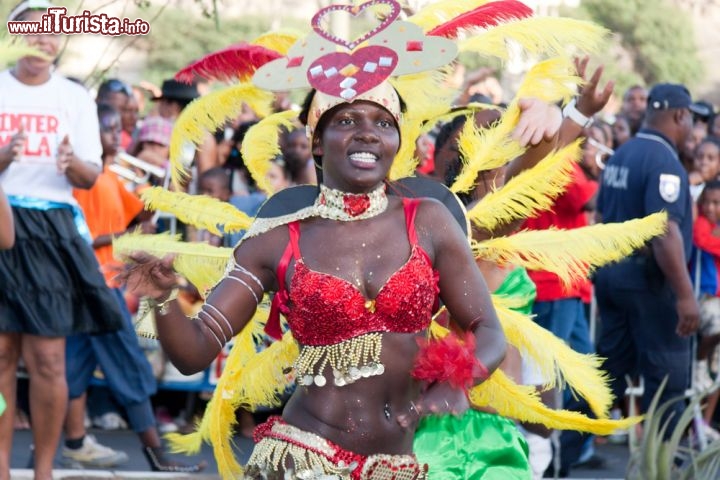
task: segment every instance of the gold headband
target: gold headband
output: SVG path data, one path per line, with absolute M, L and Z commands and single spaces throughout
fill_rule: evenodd
M 353 97 L 351 101 L 346 100 L 340 97 L 330 95 L 317 91 L 314 95 L 309 109 L 306 130 L 307 136 L 311 140 L 317 125 L 323 114 L 332 108 L 343 103 L 351 103 L 357 101 L 366 101 L 376 103 L 391 113 L 399 125 L 400 124 L 401 112 L 400 100 L 396 91 L 389 82 L 385 81 L 375 87 L 363 93 Z

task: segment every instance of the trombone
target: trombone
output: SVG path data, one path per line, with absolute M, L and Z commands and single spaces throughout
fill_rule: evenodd
M 141 160 L 124 152 L 119 152 L 115 159 L 115 162 L 107 168 L 118 175 L 135 184 L 139 185 L 147 182 L 152 175 L 160 179 L 164 179 L 166 175 L 166 169 Z M 122 162 L 138 169 L 142 174 L 122 164 Z

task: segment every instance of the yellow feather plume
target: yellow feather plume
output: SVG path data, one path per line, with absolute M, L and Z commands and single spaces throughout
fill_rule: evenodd
M 581 79 L 571 73 L 573 68 L 571 61 L 566 58 L 556 57 L 539 63 L 532 67 L 524 79 L 516 95 L 499 121 L 489 129 L 480 129 L 472 122 L 467 122 L 458 140 L 458 145 L 465 163 L 462 170 L 451 187 L 452 192 L 468 192 L 474 187 L 478 172 L 501 167 L 511 160 L 523 154 L 525 150 L 511 135 L 519 120 L 521 113 L 519 103 L 522 98 L 534 97 L 547 102 L 570 99 Z
M 180 235 L 173 236 L 169 234 L 145 235 L 137 233 L 132 233 L 115 238 L 113 242 L 113 250 L 116 257 L 121 259 L 134 251 L 143 251 L 160 258 L 170 254 L 175 255 L 173 267 L 177 272 L 186 278 L 203 294 L 217 284 L 224 274 L 228 261 L 232 254 L 232 248 L 213 247 L 205 243 L 189 243 L 181 241 Z
M 268 309 L 260 306 L 254 316 L 241 332 L 233 340 L 233 346 L 226 360 L 222 375 L 219 380 L 211 400 L 208 404 L 201 420 L 196 426 L 196 430 L 189 434 L 183 434 L 172 433 L 165 436 L 169 440 L 171 452 L 176 453 L 195 454 L 199 452 L 203 441 L 211 442 L 213 436 L 210 431 L 218 425 L 212 420 L 227 410 L 221 407 L 222 403 L 230 404 L 234 408 L 232 398 L 236 391 L 234 387 L 237 380 L 243 373 L 246 365 L 251 357 L 257 354 L 256 347 L 263 335 L 263 330 L 267 317 Z M 234 415 L 220 426 L 224 429 L 231 431 L 236 422 Z M 225 432 L 220 436 L 225 436 L 229 434 Z
M 505 305 L 502 297 L 493 296 L 493 304 L 508 341 L 512 345 L 519 349 L 523 356 L 528 355 L 537 365 L 549 388 L 555 387 L 563 379 L 571 389 L 585 399 L 594 413 L 600 418 L 607 418 L 609 409 L 612 404 L 612 394 L 609 388 L 607 375 L 600 370 L 602 359 L 596 356 L 577 353 L 549 331 L 536 324 L 527 316 L 512 310 Z
M 624 430 L 642 421 L 642 417 L 632 417 L 620 420 L 598 419 L 592 419 L 577 412 L 565 410 L 556 410 L 549 408 L 543 404 L 534 387 L 530 386 L 517 385 L 500 370 L 496 370 L 487 380 L 470 391 L 469 396 L 471 403 L 478 406 L 488 406 L 493 408 L 502 416 L 525 422 L 542 424 L 552 429 L 569 430 L 575 430 L 592 433 L 599 435 L 608 435 L 618 430 Z
M 247 364 L 243 375 L 236 384 L 236 395 L 233 401 L 236 406 L 255 411 L 260 406 L 278 406 L 280 402 L 280 396 L 294 379 L 287 373 L 299 354 L 299 348 L 290 332 L 286 332 L 281 341 L 274 342 L 267 348 L 250 359 Z
M 221 236 L 225 233 L 232 233 L 247 229 L 253 221 L 249 216 L 229 203 L 205 195 L 191 195 L 181 192 L 169 191 L 159 187 L 154 187 L 145 190 L 141 196 L 148 210 L 153 210 L 171 213 L 184 223 L 205 229 L 216 235 Z
M 581 278 L 586 278 L 589 272 L 598 267 L 620 260 L 646 244 L 649 240 L 665 232 L 667 224 L 667 212 L 660 212 L 641 218 L 620 223 L 600 224 L 569 230 L 524 231 L 512 236 L 495 238 L 473 244 L 473 249 L 479 258 L 502 264 L 509 263 L 523 266 L 533 270 L 545 270 L 555 273 L 567 285 Z
M 454 18 L 463 13 L 467 12 L 487 3 L 490 0 L 466 0 L 462 1 L 454 0 L 443 0 L 431 4 L 425 7 L 415 14 L 409 17 L 407 20 L 421 27 L 425 33 L 441 24 Z
M 215 91 L 193 101 L 184 109 L 176 121 L 173 130 L 170 145 L 170 157 L 173 182 L 178 186 L 187 175 L 186 167 L 181 160 L 183 149 L 190 142 L 199 145 L 203 142 L 208 132 L 213 132 L 229 120 L 236 118 L 241 111 L 243 103 L 247 104 L 252 110 L 260 116 L 270 115 L 270 107 L 273 97 L 272 93 L 261 90 L 249 83 L 242 83 Z
M 473 52 L 483 55 L 493 56 L 503 60 L 509 60 L 511 49 L 509 40 L 518 43 L 527 55 L 536 57 L 543 56 L 570 56 L 579 50 L 588 53 L 597 53 L 603 45 L 605 39 L 609 32 L 604 28 L 590 22 L 567 18 L 551 17 L 530 17 L 519 20 L 512 20 L 498 25 L 486 30 L 475 31 L 459 44 L 460 51 Z
M 282 125 L 290 130 L 293 126 L 293 120 L 297 118 L 297 112 L 289 110 L 270 115 L 251 127 L 247 132 L 241 146 L 241 153 L 246 166 L 260 189 L 266 192 L 272 192 L 272 189 L 266 177 L 269 170 L 271 159 L 280 154 L 279 137 L 279 130 Z
M 252 43 L 275 51 L 286 56 L 290 48 L 295 42 L 303 36 L 303 33 L 297 30 L 291 29 L 284 29 L 273 32 L 269 32 L 261 35 L 255 39 Z
M 468 218 L 477 226 L 488 231 L 492 231 L 499 226 L 508 224 L 517 219 L 531 217 L 552 207 L 556 197 L 560 195 L 572 180 L 573 163 L 579 159 L 581 154 L 580 140 L 548 155 L 532 168 L 522 172 L 510 180 L 506 185 L 487 194 L 474 206 L 468 212 Z
M 52 60 L 48 55 L 36 48 L 28 45 L 23 41 L 11 36 L 0 36 L 0 68 L 14 63 L 21 58 L 28 56 L 38 57 L 47 60 Z
M 428 120 L 445 112 L 449 109 L 455 93 L 446 87 L 447 72 L 443 70 L 437 70 L 413 75 L 409 75 L 392 80 L 392 84 L 398 92 L 401 98 L 414 100 L 407 103 L 407 109 L 403 114 L 400 130 L 401 146 L 394 159 L 389 176 L 392 180 L 414 175 L 419 160 L 415 157 L 416 141 L 424 131 L 425 124 Z

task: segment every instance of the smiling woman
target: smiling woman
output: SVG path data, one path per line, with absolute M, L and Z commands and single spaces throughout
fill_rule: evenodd
M 318 172 L 319 186 L 297 186 L 272 195 L 235 249 L 224 275 L 208 293 L 205 303 L 194 319 L 185 318 L 172 293 L 177 281 L 172 258 L 159 259 L 142 252 L 133 253 L 124 276 L 130 289 L 153 300 L 158 336 L 171 361 L 185 374 L 205 369 L 228 340 L 239 334 L 216 398 L 208 408 L 214 412 L 193 437 L 176 439 L 182 450 L 194 450 L 202 439 L 212 437 L 221 475 L 228 478 L 240 476 L 242 469 L 233 459 L 229 438 L 234 407 L 263 405 L 275 401 L 275 384 L 291 378 L 298 385 L 279 417 L 273 417 L 255 431 L 256 445 L 244 474 L 250 478 L 424 479 L 432 466 L 421 464 L 413 453 L 413 438 L 420 416 L 442 412 L 463 413 L 468 407 L 468 391 L 483 383 L 497 368 L 505 355 L 506 339 L 468 242 L 466 218 L 452 193 L 430 180 L 391 181 L 393 169 L 404 167 L 404 176 L 412 173 L 412 151 L 423 122 L 448 111 L 450 100 L 429 105 L 441 89 L 441 72 L 428 73 L 453 61 L 458 49 L 452 40 L 423 33 L 431 29 L 419 16 L 414 23 L 397 20 L 401 7 L 393 0 L 371 0 L 359 6 L 334 5 L 321 10 L 312 20 L 313 33 L 295 42 L 285 57 L 265 63 L 254 71 L 253 85 L 270 91 L 294 88 L 312 88 L 299 119 L 304 123 Z M 512 104 L 509 127 L 498 136 L 518 149 L 554 146 L 560 123 L 560 110 L 549 101 L 534 100 Z M 267 117 L 249 131 L 242 144 L 247 167 L 262 179 L 266 171 L 252 158 L 260 149 L 271 159 L 277 146 L 271 134 L 291 116 L 284 112 Z M 384 8 L 377 25 L 352 42 L 329 33 L 322 21 L 331 14 L 356 15 Z M 450 312 L 459 334 L 431 336 L 432 318 L 441 303 Z M 262 367 L 247 358 L 245 349 L 262 329 L 275 343 L 266 350 Z M 200 100 L 194 118 L 178 118 L 179 129 L 191 130 L 198 111 L 216 119 L 227 113 Z M 494 22 L 523 14 L 514 1 L 497 1 Z M 266 293 L 274 293 L 267 320 L 255 316 Z M 423 182 L 434 185 L 432 196 L 418 190 Z M 400 75 L 412 78 L 403 90 L 395 82 Z M 251 98 L 249 85 L 231 86 Z M 406 108 L 398 92 L 411 99 Z M 436 199 L 445 197 L 449 208 Z M 285 333 L 280 314 L 287 320 Z

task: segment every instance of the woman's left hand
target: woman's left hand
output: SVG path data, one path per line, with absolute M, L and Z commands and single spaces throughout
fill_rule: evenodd
M 410 403 L 407 413 L 399 415 L 397 418 L 399 424 L 406 428 L 416 424 L 420 417 L 435 414 L 452 414 L 458 416 L 463 414 L 471 407 L 465 391 L 461 389 L 455 388 L 446 382 L 434 384 L 426 390 L 418 400 Z
M 560 129 L 562 122 L 562 112 L 556 105 L 547 103 L 537 98 L 521 98 L 518 103 L 521 112 L 520 117 L 516 126 L 512 133 L 512 138 L 518 141 L 523 147 L 536 145 L 543 141 L 550 141 L 556 136 Z

